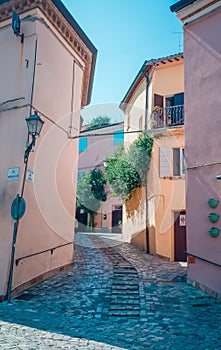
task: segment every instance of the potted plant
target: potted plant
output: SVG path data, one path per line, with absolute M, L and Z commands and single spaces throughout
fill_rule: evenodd
M 172 120 L 170 116 L 168 116 L 167 121 L 167 125 L 171 125 L 172 124 Z
M 217 199 L 211 198 L 213 199 L 209 199 L 208 201 L 208 205 L 212 208 L 216 208 L 218 206 L 219 202 L 219 200 Z
M 217 237 L 219 235 L 220 231 L 220 229 L 215 227 L 212 227 L 209 231 L 210 235 L 213 237 Z
M 220 215 L 216 213 L 210 213 L 208 216 L 208 217 L 210 221 L 211 222 L 216 223 L 218 220 Z

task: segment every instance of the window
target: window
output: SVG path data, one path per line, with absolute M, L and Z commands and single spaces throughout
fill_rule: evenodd
M 118 145 L 124 143 L 124 130 L 117 130 L 119 131 L 115 131 L 114 134 L 114 145 Z
M 173 176 L 180 176 L 184 175 L 185 170 L 184 157 L 184 149 L 178 148 L 173 148 Z
M 166 97 L 165 102 L 165 106 L 167 107 L 171 107 L 181 105 L 185 104 L 184 103 L 184 93 L 178 93 L 180 94 L 176 94 L 172 96 Z
M 83 152 L 87 150 L 87 138 L 80 138 L 79 141 L 79 152 Z
M 179 177 L 184 176 L 185 172 L 185 164 L 184 153 L 184 149 L 180 148 L 173 148 L 172 151 L 172 165 L 171 162 L 171 157 L 170 159 L 171 152 L 169 147 L 163 146 L 165 147 L 160 147 L 160 151 L 159 158 L 160 165 L 159 170 L 160 174 L 160 178 L 164 178 L 170 176 Z

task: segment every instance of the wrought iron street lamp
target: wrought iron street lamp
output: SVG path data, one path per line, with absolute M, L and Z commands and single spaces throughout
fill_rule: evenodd
M 36 111 L 35 113 L 26 118 L 26 119 L 28 130 L 29 135 L 32 136 L 32 140 L 30 144 L 28 144 L 26 149 L 25 152 L 24 159 L 24 163 L 27 163 L 29 155 L 33 147 L 34 145 L 35 147 L 36 136 L 39 136 L 41 132 L 44 122 L 39 116 Z
M 19 222 L 22 217 L 25 213 L 26 205 L 25 201 L 23 197 L 25 182 L 26 176 L 27 166 L 29 155 L 32 149 L 35 145 L 36 137 L 40 135 L 44 122 L 38 115 L 36 111 L 35 113 L 31 115 L 25 119 L 27 123 L 28 130 L 28 134 L 32 137 L 31 143 L 28 143 L 25 151 L 24 158 L 24 163 L 26 164 L 24 174 L 21 195 L 18 194 L 16 198 L 13 202 L 11 208 L 11 215 L 14 222 L 14 226 L 12 242 L 11 260 L 10 265 L 9 278 L 8 282 L 7 299 L 9 304 L 11 301 L 11 295 L 12 283 L 14 263 L 15 249 Z

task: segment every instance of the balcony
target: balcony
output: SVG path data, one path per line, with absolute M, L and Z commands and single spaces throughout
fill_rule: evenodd
M 151 119 L 151 128 L 159 128 L 172 127 L 182 125 L 184 125 L 184 105 L 177 105 L 175 106 L 163 108 L 157 107 L 152 111 L 150 119 Z

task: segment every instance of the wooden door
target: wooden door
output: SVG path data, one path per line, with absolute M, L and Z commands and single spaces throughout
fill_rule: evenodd
M 184 212 L 178 212 L 174 213 L 174 237 L 175 261 L 186 261 L 187 259 L 185 252 L 186 250 L 186 213 Z

